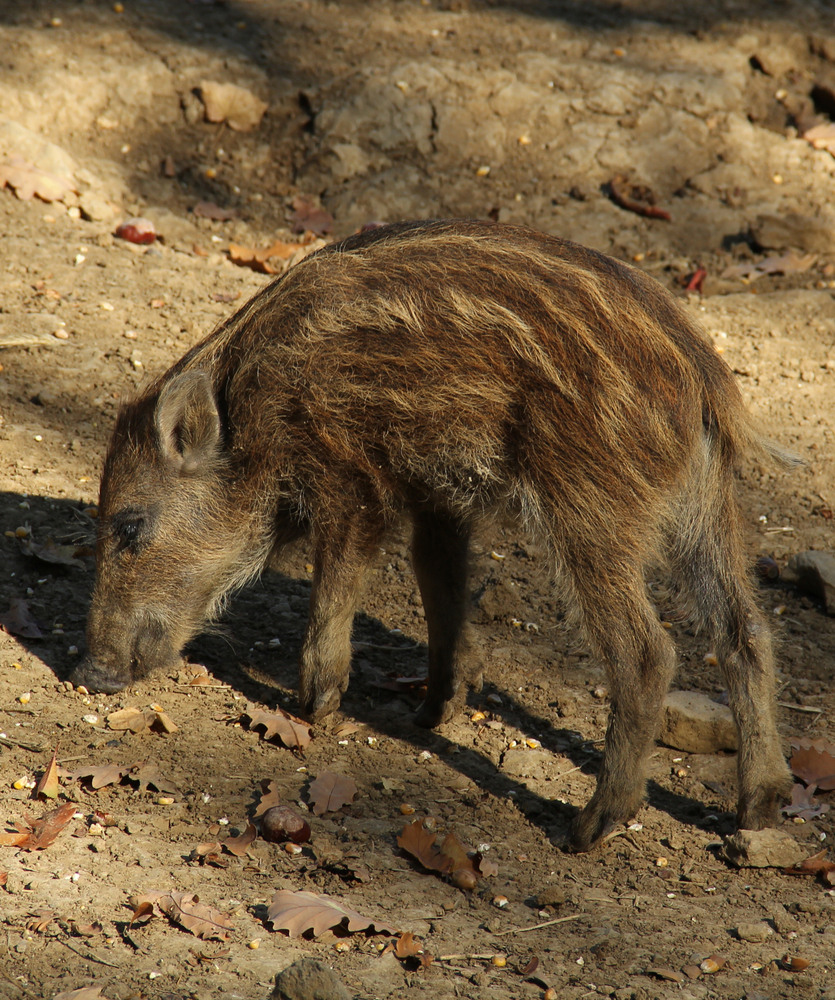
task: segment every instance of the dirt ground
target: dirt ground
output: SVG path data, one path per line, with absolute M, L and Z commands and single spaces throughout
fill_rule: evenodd
M 305 548 L 234 601 L 222 634 L 199 638 L 187 659 L 208 666 L 213 684 L 190 687 L 182 677 L 156 676 L 117 697 L 86 696 L 64 681 L 83 649 L 99 466 L 118 405 L 269 279 L 230 260 L 230 242 L 256 248 L 303 238 L 289 231 L 301 197 L 331 213 L 335 237 L 375 220 L 470 215 L 525 223 L 633 261 L 685 298 L 729 363 L 766 432 L 806 461 L 796 470 L 745 468 L 740 483 L 750 559 L 832 548 L 835 499 L 835 156 L 802 136 L 835 120 L 835 8 L 823 0 L 759 2 L 396 0 L 123 1 L 5 0 L 0 6 L 0 166 L 16 155 L 75 180 L 59 200 L 22 199 L 0 189 L 0 609 L 22 599 L 43 636 L 0 633 L 0 819 L 6 826 L 72 801 L 78 814 L 47 849 L 28 852 L 0 845 L 0 998 L 48 997 L 94 983 L 106 998 L 267 998 L 277 973 L 303 955 L 323 959 L 357 998 L 407 997 L 565 998 L 835 997 L 835 889 L 773 869 L 733 869 L 721 858 L 721 838 L 733 831 L 734 755 L 689 754 L 659 745 L 652 761 L 648 803 L 632 825 L 588 857 L 560 850 L 571 817 L 592 792 L 608 710 L 603 672 L 563 634 L 540 551 L 512 529 L 481 537 L 474 558 L 474 642 L 488 682 L 459 718 L 432 734 L 414 727 L 426 627 L 403 537 L 387 541 L 356 622 L 353 679 L 340 714 L 297 754 L 240 721 L 248 704 L 295 711 L 295 671 L 311 577 Z M 784 740 L 835 736 L 835 623 L 819 601 L 778 580 L 759 587 L 778 634 L 780 726 Z M 267 906 L 277 889 L 318 892 L 418 936 L 435 961 L 425 967 L 383 951 L 387 936 L 326 932 L 315 939 L 290 937 L 265 925 Z M 266 779 L 309 820 L 313 836 L 297 855 L 262 840 L 217 866 L 193 860 L 194 847 L 246 829 Z M 406 822 L 426 818 L 497 863 L 498 872 L 467 893 L 409 860 L 395 841 Z M 233 918 L 229 941 L 204 941 L 160 916 L 132 926 L 129 896 L 156 889 L 191 893 Z M 31 800 L 55 749 L 64 773 L 105 765 L 152 764 L 163 789 L 123 781 L 96 789 L 65 776 L 57 803 Z M 269 105 L 249 132 L 205 120 L 204 82 L 236 83 Z M 723 686 L 704 640 L 673 619 L 681 663 L 677 686 L 719 696 Z M 355 779 L 355 801 L 322 817 L 307 812 L 309 780 L 327 770 Z M 154 704 L 176 723 L 176 732 L 135 734 L 108 728 L 112 711 Z M 784 826 L 812 856 L 835 838 L 834 812 Z M 145 246 L 114 237 L 115 226 L 135 214 L 152 219 L 160 238 Z M 647 204 L 646 186 L 669 218 L 640 214 L 615 203 L 619 189 Z M 226 222 L 194 213 L 200 201 L 235 212 Z M 739 924 L 765 921 L 760 940 L 743 940 Z M 715 954 L 718 972 L 697 967 Z

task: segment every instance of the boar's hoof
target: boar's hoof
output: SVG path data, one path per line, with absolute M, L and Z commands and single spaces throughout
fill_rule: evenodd
M 302 706 L 303 714 L 312 721 L 317 722 L 327 717 L 339 708 L 343 692 L 338 688 L 330 688 L 318 694 L 311 700 L 305 700 Z
M 131 682 L 132 677 L 122 678 L 107 673 L 90 660 L 86 660 L 71 673 L 69 680 L 75 687 L 83 686 L 92 692 L 107 694 L 115 694 L 127 688 Z
M 416 714 L 415 719 L 416 724 L 424 728 L 434 728 L 450 720 L 454 713 L 454 706 L 452 701 L 433 702 L 426 700 Z
M 572 853 L 584 853 L 593 849 L 616 825 L 616 821 L 606 812 L 586 806 L 578 815 L 573 822 L 569 836 L 567 847 Z

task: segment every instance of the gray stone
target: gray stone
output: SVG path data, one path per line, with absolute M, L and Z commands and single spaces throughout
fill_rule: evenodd
M 824 601 L 825 608 L 828 614 L 835 615 L 835 553 L 811 550 L 792 556 L 783 575 L 784 579 L 794 581 L 798 588 Z
M 764 921 L 741 922 L 736 929 L 737 936 L 742 940 L 753 943 L 762 943 L 772 935 L 773 931 L 770 925 Z
M 670 691 L 665 700 L 664 711 L 660 740 L 668 746 L 691 753 L 710 753 L 722 750 L 735 750 L 737 746 L 737 734 L 732 713 L 728 707 L 718 704 L 702 693 L 689 691 Z
M 313 958 L 303 958 L 293 963 L 277 975 L 274 990 L 270 1000 L 351 1000 L 349 992 L 333 971 L 323 963 Z
M 754 867 L 758 868 L 771 867 L 788 867 L 797 863 L 807 856 L 808 852 L 790 835 L 782 831 L 774 829 L 768 829 L 760 831 L 740 830 L 725 840 L 724 851 L 728 861 L 738 867 Z

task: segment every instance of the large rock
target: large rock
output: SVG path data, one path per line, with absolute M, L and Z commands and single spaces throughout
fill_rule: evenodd
M 758 868 L 771 867 L 783 868 L 792 866 L 805 858 L 809 853 L 795 839 L 785 832 L 775 829 L 767 829 L 762 831 L 740 830 L 730 837 L 726 838 L 724 850 L 728 861 L 738 867 L 754 867 Z
M 835 553 L 813 550 L 796 554 L 788 561 L 787 570 L 783 574 L 784 579 L 794 581 L 800 589 L 824 601 L 825 608 L 828 614 L 835 614 Z
M 732 713 L 728 707 L 715 702 L 702 693 L 689 691 L 670 691 L 665 701 L 662 728 L 659 739 L 668 746 L 691 753 L 711 753 L 722 750 L 737 750 L 737 733 Z
M 352 1000 L 349 992 L 331 969 L 323 963 L 313 958 L 303 958 L 293 963 L 276 976 L 276 981 L 271 1000 Z

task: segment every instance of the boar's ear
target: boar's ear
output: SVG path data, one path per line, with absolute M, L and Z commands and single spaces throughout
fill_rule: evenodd
M 166 461 L 185 475 L 198 473 L 216 458 L 220 448 L 221 426 L 217 405 L 210 379 L 206 372 L 198 370 L 182 372 L 174 376 L 165 384 L 160 392 L 154 415 L 159 447 Z

